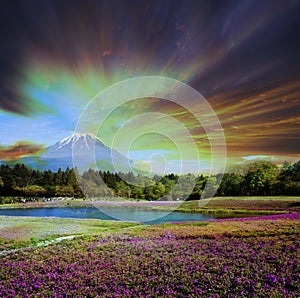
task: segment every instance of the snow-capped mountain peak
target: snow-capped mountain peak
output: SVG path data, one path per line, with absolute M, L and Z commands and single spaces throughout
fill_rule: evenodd
M 76 167 L 80 172 L 84 172 L 90 168 L 98 170 L 114 172 L 117 171 L 126 172 L 130 171 L 133 164 L 133 162 L 120 153 L 106 145 L 95 135 L 90 133 L 79 133 L 77 132 L 57 142 L 53 145 L 48 147 L 42 154 L 36 157 L 29 157 L 23 158 L 20 162 L 28 165 L 34 168 L 43 169 L 50 169 L 55 171 L 59 168 L 66 169 L 67 167 L 71 168 Z
M 84 138 L 82 139 L 87 139 L 87 138 L 96 140 L 100 140 L 97 136 L 91 133 L 84 133 L 76 132 L 71 135 L 59 141 L 59 143 L 65 143 L 67 144 L 71 142 L 78 141 L 78 140 Z
M 125 172 L 130 170 L 131 161 L 121 154 L 103 143 L 97 136 L 91 133 L 81 133 L 77 132 L 57 142 L 53 145 L 47 148 L 46 152 L 39 157 L 46 162 L 51 169 L 60 167 L 63 168 L 76 166 L 81 171 L 86 170 L 89 168 L 95 168 L 96 164 L 99 169 L 105 170 L 114 171 L 114 165 L 118 165 L 118 168 Z
M 80 149 L 86 148 L 90 149 L 94 146 L 96 145 L 100 145 L 106 147 L 106 145 L 95 135 L 91 133 L 84 133 L 76 132 L 71 135 L 65 138 L 64 138 L 48 148 L 48 149 L 52 149 L 57 150 L 64 148 L 65 146 L 69 147 L 82 148 Z

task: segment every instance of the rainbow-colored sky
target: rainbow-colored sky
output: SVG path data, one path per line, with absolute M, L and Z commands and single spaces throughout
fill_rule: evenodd
M 232 165 L 256 159 L 268 159 L 280 164 L 284 161 L 294 161 L 300 159 L 300 2 L 296 0 L 248 1 L 174 1 L 93 1 L 39 0 L 17 1 L 2 1 L 0 12 L 0 159 L 8 160 L 38 153 L 42 149 L 73 133 L 77 122 L 83 110 L 92 98 L 107 87 L 122 80 L 146 75 L 169 77 L 186 83 L 203 95 L 213 108 L 221 123 L 227 144 L 227 165 Z M 119 107 L 111 115 L 98 135 L 105 143 L 110 144 L 115 132 L 131 118 L 142 113 L 159 112 L 174 117 L 188 128 L 198 146 L 204 167 L 210 151 L 205 133 L 190 113 L 170 102 L 153 98 L 144 98 Z M 179 157 L 175 144 L 166 138 L 158 135 L 149 138 L 140 138 L 132 146 L 131 158 L 142 164 L 157 151 L 175 162 Z

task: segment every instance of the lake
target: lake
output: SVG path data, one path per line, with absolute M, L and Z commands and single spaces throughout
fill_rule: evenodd
M 169 222 L 199 221 L 203 221 L 217 218 L 214 216 L 205 214 L 193 213 L 186 213 L 175 211 L 171 212 L 147 210 L 147 209 L 140 207 L 130 207 L 126 206 L 116 207 L 109 207 L 105 206 L 100 208 L 90 207 L 71 207 L 61 208 L 57 207 L 49 208 L 24 208 L 0 209 L 0 215 L 11 216 L 22 216 L 45 217 L 72 218 L 89 219 L 116 220 L 140 222 L 144 222 L 150 224 Z

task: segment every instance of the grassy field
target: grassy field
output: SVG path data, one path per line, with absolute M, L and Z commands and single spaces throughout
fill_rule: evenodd
M 183 202 L 115 202 L 114 206 L 134 205 L 153 210 L 170 210 L 176 207 L 183 212 L 222 213 L 231 218 L 199 222 L 169 223 L 153 225 L 91 219 L 73 219 L 0 216 L 0 297 L 7 297 L 219 297 L 294 297 L 300 297 L 300 216 L 299 197 L 228 197 L 212 199 L 199 206 L 199 201 Z M 4 208 L 73 207 L 93 206 L 95 204 L 107 206 L 107 202 L 68 201 L 33 203 L 0 206 Z M 233 218 L 240 213 L 245 213 L 249 217 L 241 218 Z M 60 237 L 75 237 L 69 240 Z
M 90 219 L 83 220 L 50 218 L 18 217 L 0 216 L 0 250 L 4 251 L 15 248 L 32 246 L 61 237 L 73 235 L 85 235 L 109 233 L 114 232 L 137 225 L 137 223 L 129 223 L 110 221 L 102 221 Z M 118 207 L 126 205 L 145 208 L 151 210 L 170 211 L 175 209 L 182 212 L 195 212 L 211 214 L 217 214 L 222 217 L 251 216 L 279 214 L 293 212 L 299 212 L 300 208 L 300 197 L 222 197 L 209 200 L 202 200 L 199 207 L 199 201 L 179 202 L 132 202 L 126 201 L 118 202 L 114 201 L 112 206 Z M 107 201 L 102 201 L 92 202 L 81 200 L 65 200 L 67 201 L 44 202 L 31 202 L 19 204 L 9 204 L 1 205 L 0 208 L 19 208 L 58 207 L 66 208 L 75 207 L 97 206 L 100 207 L 112 203 Z
M 29 248 L 0 257 L 0 295 L 6 297 L 180 297 L 300 297 L 300 265 L 299 261 L 300 233 L 300 213 L 294 213 L 244 219 L 215 220 L 210 222 L 176 223 L 131 226 L 126 224 L 111 229 L 116 223 L 109 223 L 100 221 L 80 220 L 76 224 L 89 231 L 87 234 L 44 247 Z M 27 219 L 34 225 L 42 224 L 41 219 Z M 72 221 L 66 220 L 63 225 L 72 229 Z M 53 227 L 57 227 L 56 219 L 52 220 Z M 79 232 L 76 228 L 73 232 Z
M 107 221 L 88 219 L 80 219 L 50 218 L 28 217 L 20 217 L 0 216 L 0 251 L 24 247 L 35 246 L 38 244 L 55 239 L 60 237 L 73 235 L 77 236 L 84 235 L 91 235 L 95 234 L 100 235 L 116 232 L 125 228 L 136 226 L 139 224 L 133 223 L 114 221 Z

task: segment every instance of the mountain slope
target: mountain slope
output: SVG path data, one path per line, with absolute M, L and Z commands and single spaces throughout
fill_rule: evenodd
M 23 158 L 21 162 L 31 166 L 35 168 L 57 170 L 60 166 L 63 170 L 67 167 L 72 168 L 76 166 L 80 172 L 82 172 L 90 168 L 113 172 L 118 171 L 129 172 L 131 164 L 133 163 L 120 153 L 105 145 L 99 138 L 92 134 L 79 133 L 75 133 L 59 141 L 52 146 L 46 148 L 45 152 L 38 157 L 29 157 Z

